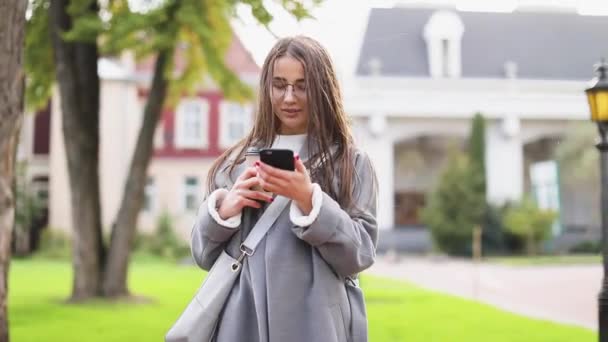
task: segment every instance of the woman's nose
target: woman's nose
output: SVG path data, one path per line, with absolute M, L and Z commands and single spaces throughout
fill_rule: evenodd
M 287 86 L 287 88 L 285 91 L 284 101 L 287 102 L 295 102 L 295 97 L 293 92 L 294 90 L 293 86 Z

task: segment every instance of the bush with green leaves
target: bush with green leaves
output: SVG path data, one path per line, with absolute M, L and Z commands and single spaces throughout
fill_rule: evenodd
M 577 243 L 569 249 L 570 254 L 571 253 L 584 254 L 597 254 L 601 253 L 601 241 L 599 240 L 591 241 L 588 240 Z
M 484 187 L 484 176 L 472 165 L 468 156 L 460 152 L 453 152 L 447 167 L 443 172 L 438 185 L 430 195 L 428 205 L 422 210 L 422 220 L 430 229 L 436 246 L 444 252 L 454 255 L 471 255 L 471 249 L 473 228 L 481 222 L 485 212 L 485 193 L 479 189 Z
M 529 255 L 533 255 L 537 254 L 540 243 L 550 236 L 551 229 L 557 215 L 554 211 L 541 209 L 530 197 L 525 197 L 519 202 L 509 207 L 504 218 L 504 225 L 505 229 L 514 234 L 523 238 L 526 242 L 526 250 Z
M 188 244 L 178 237 L 175 232 L 173 219 L 167 211 L 163 211 L 158 217 L 156 227 L 154 234 L 138 234 L 135 243 L 135 249 L 142 252 L 169 259 L 177 259 L 189 256 L 190 254 L 190 250 Z
M 45 258 L 64 260 L 68 260 L 71 258 L 72 250 L 72 242 L 69 234 L 63 230 L 48 227 L 42 231 L 39 248 L 35 255 Z
M 449 254 L 460 255 L 471 255 L 472 237 L 474 226 L 484 227 L 490 219 L 486 202 L 485 155 L 485 120 L 482 114 L 477 113 L 471 121 L 471 131 L 468 141 L 466 154 L 459 151 L 452 152 L 449 163 L 440 178 L 438 185 L 430 195 L 428 204 L 422 213 L 422 220 L 430 229 L 436 245 L 441 250 Z M 500 216 L 491 218 L 498 219 L 497 224 L 493 225 L 498 231 L 493 230 L 491 235 L 484 234 L 482 243 L 490 243 L 495 250 L 501 242 L 500 221 Z
M 13 241 L 14 245 L 14 254 L 16 257 L 29 255 L 32 251 L 30 236 L 31 230 L 37 219 L 39 219 L 43 209 L 43 204 L 31 187 L 31 183 L 28 178 L 27 173 L 28 163 L 22 161 L 17 163 L 16 167 L 15 192 L 15 203 Z

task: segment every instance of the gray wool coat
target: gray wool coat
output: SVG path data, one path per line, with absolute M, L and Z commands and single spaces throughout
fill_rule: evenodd
M 316 220 L 308 227 L 297 227 L 290 221 L 288 204 L 257 248 L 253 255 L 246 258 L 241 272 L 219 319 L 214 341 L 221 342 L 367 342 L 367 321 L 362 291 L 351 278 L 374 263 L 377 240 L 375 175 L 368 157 L 359 150 L 354 153 L 355 177 L 353 184 L 353 198 L 359 211 L 348 213 L 334 199 L 324 192 L 321 209 Z M 202 269 L 209 270 L 223 249 L 234 258 L 239 257 L 239 246 L 260 216 L 263 209 L 244 208 L 241 224 L 238 228 L 228 228 L 217 223 L 209 214 L 206 203 L 202 204 L 190 238 L 192 254 L 196 262 Z M 220 168 L 215 181 L 217 186 L 229 189 L 236 179 L 246 167 L 243 162 L 228 176 L 226 167 Z M 300 154 L 305 161 L 308 152 L 304 147 Z M 335 177 L 334 188 L 339 180 Z

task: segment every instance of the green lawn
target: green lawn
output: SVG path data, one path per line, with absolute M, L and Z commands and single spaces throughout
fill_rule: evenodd
M 71 282 L 71 269 L 69 263 L 33 259 L 29 260 L 15 260 L 11 263 L 9 309 L 12 342 L 61 342 L 162 341 L 163 335 L 197 288 L 203 276 L 202 272 L 191 266 L 180 266 L 148 260 L 138 262 L 132 267 L 130 277 L 131 288 L 138 294 L 155 298 L 152 303 L 142 304 L 108 303 L 96 302 L 84 305 L 63 304 L 63 300 L 68 296 Z M 364 277 L 362 282 L 366 292 L 370 324 L 370 341 L 425 341 L 480 341 L 505 342 L 522 341 L 581 342 L 597 340 L 597 334 L 584 329 L 530 319 L 504 312 L 485 305 L 420 289 L 404 283 L 378 278 Z
M 585 254 L 575 255 L 538 256 L 520 256 L 498 257 L 489 257 L 484 259 L 484 261 L 493 262 L 507 265 L 520 266 L 532 266 L 539 265 L 537 266 L 563 265 L 592 264 L 601 265 L 602 261 L 601 255 Z

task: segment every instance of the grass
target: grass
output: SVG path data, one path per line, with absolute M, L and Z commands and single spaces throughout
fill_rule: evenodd
M 600 265 L 602 261 L 601 255 L 587 254 L 583 254 L 577 255 L 572 255 L 538 256 L 520 256 L 498 257 L 494 257 L 484 258 L 485 261 L 514 266 L 539 266 L 562 265 L 576 265 L 593 264 Z
M 12 342 L 60 341 L 64 342 L 159 341 L 190 298 L 202 279 L 202 272 L 191 266 L 180 266 L 152 259 L 140 260 L 132 266 L 130 276 L 130 288 L 138 294 L 151 297 L 155 301 L 147 304 L 95 302 L 77 305 L 63 303 L 70 291 L 71 281 L 71 268 L 68 262 L 33 259 L 29 260 L 14 260 L 11 264 L 9 283 L 9 314 Z M 585 329 L 531 319 L 504 312 L 486 305 L 424 290 L 401 282 L 367 276 L 362 281 L 366 293 L 370 330 L 370 341 L 389 342 L 396 341 L 423 342 L 442 341 L 480 341 L 507 342 L 522 341 L 581 342 L 597 340 L 597 333 Z

